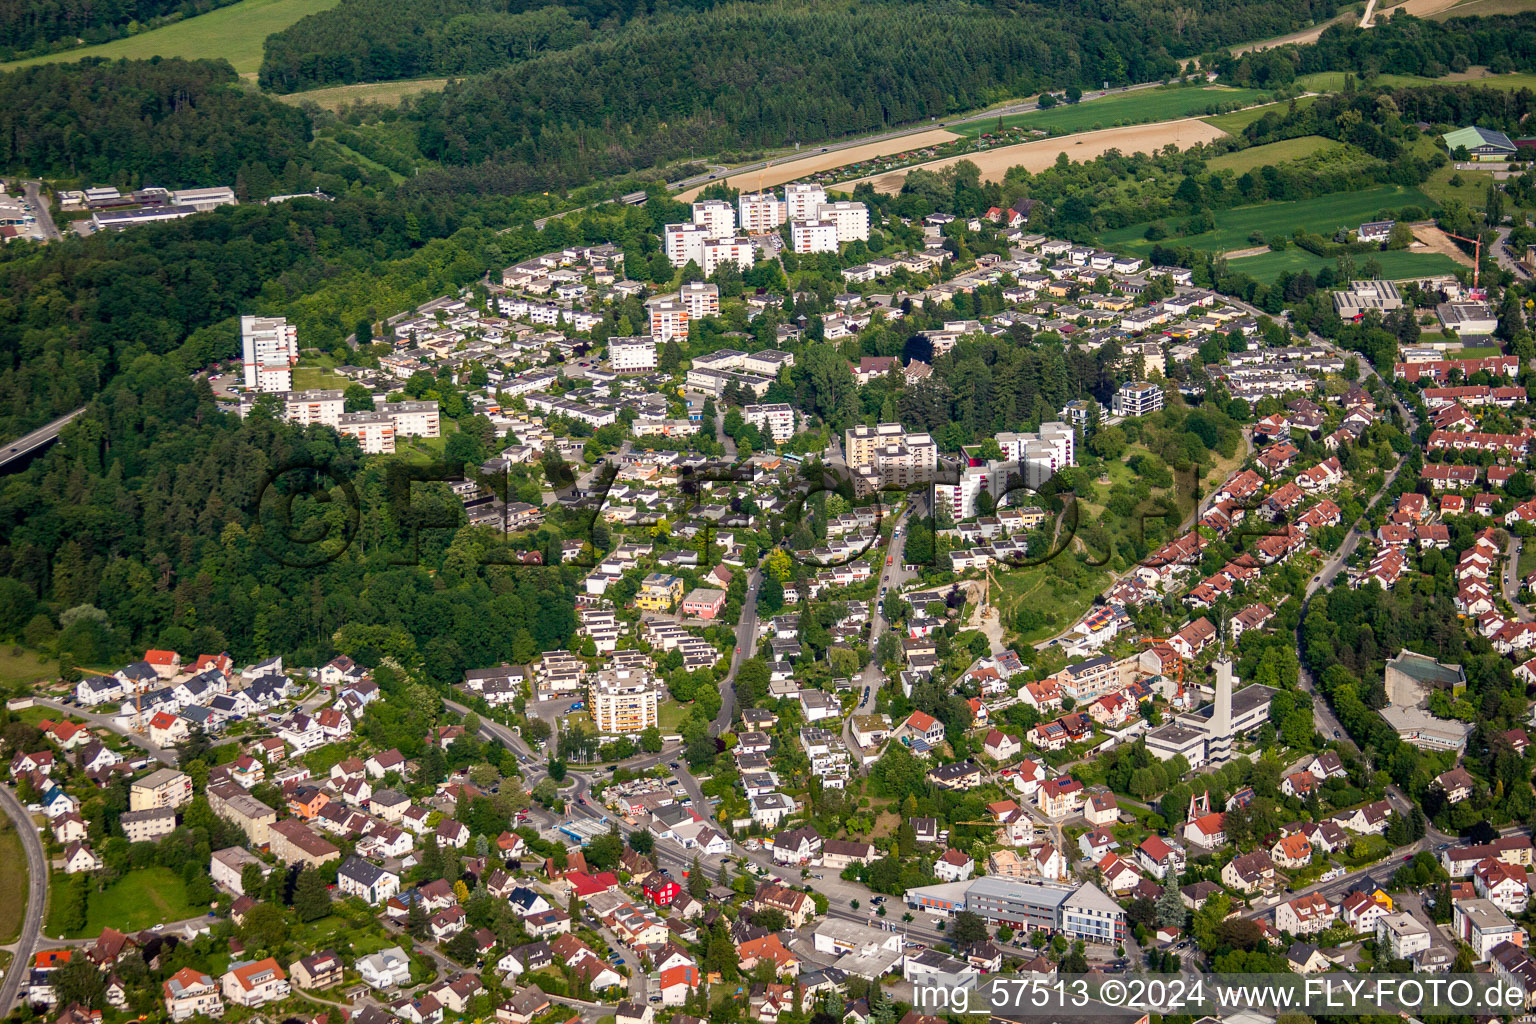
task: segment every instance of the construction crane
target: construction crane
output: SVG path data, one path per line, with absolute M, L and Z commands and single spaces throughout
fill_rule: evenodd
M 1463 237 L 1441 229 L 1448 237 L 1473 244 L 1475 248 L 1474 255 L 1474 272 L 1472 286 L 1474 290 L 1478 289 L 1479 283 L 1481 242 L 1480 238 L 1475 239 Z
M 1177 690 L 1175 702 L 1182 704 L 1184 700 L 1184 663 L 1183 658 L 1177 655 L 1177 651 L 1174 651 L 1176 658 L 1176 676 Z M 1142 643 L 1153 645 L 1162 645 L 1171 648 L 1171 638 L 1159 637 L 1147 637 L 1140 639 Z

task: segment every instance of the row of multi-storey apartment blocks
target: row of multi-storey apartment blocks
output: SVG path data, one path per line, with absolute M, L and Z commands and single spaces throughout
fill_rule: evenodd
M 1050 421 L 1034 432 L 1007 432 L 997 435 L 1003 458 L 987 460 L 973 449 L 965 451 L 951 479 L 942 480 L 937 445 L 927 432 L 908 432 L 899 424 L 856 425 L 845 432 L 845 461 L 853 478 L 856 493 L 867 494 L 884 487 L 906 487 L 921 483 L 931 485 L 937 507 L 945 508 L 956 522 L 978 515 L 978 499 L 984 492 L 997 502 L 1019 484 L 1036 490 L 1064 467 L 1076 465 L 1076 435 L 1073 427 L 1061 421 Z
M 356 438 L 366 454 L 387 454 L 395 452 L 396 438 L 410 436 L 433 438 L 440 436 L 439 406 L 436 401 L 375 401 L 375 410 L 346 413 L 344 395 L 341 390 L 284 391 L 275 395 L 283 420 L 303 425 L 318 424 L 334 428 L 342 435 Z M 238 411 L 242 419 L 254 408 L 258 395 L 247 393 L 242 395 Z
M 668 224 L 664 229 L 664 251 L 673 265 L 680 268 L 693 261 L 709 277 L 722 263 L 734 262 L 743 270 L 752 266 L 756 258 L 756 246 L 750 236 L 770 234 L 786 223 L 790 224 L 792 251 L 802 254 L 837 251 L 840 244 L 869 238 L 869 210 L 863 203 L 854 201 L 829 201 L 823 187 L 813 184 L 789 184 L 782 199 L 770 192 L 740 195 L 736 208 L 723 200 L 705 200 L 692 204 L 692 222 Z

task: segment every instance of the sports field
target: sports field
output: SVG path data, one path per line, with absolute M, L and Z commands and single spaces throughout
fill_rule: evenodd
M 1219 211 L 1214 214 L 1217 226 L 1214 230 L 1185 237 L 1170 236 L 1165 244 L 1183 245 L 1215 252 L 1226 252 L 1250 246 L 1249 236 L 1257 230 L 1267 238 L 1279 236 L 1289 237 L 1297 228 L 1329 236 L 1341 228 L 1354 228 L 1364 221 L 1377 220 L 1379 212 L 1415 205 L 1429 211 L 1435 205 L 1419 189 L 1400 186 L 1380 186 L 1372 189 L 1338 193 L 1292 202 L 1271 202 Z M 1146 223 L 1104 233 L 1103 242 L 1106 248 L 1145 252 L 1155 243 L 1145 240 Z M 1176 222 L 1170 220 L 1169 227 L 1176 227 Z
M 1336 265 L 1336 258 L 1321 257 L 1302 249 L 1292 247 L 1282 252 L 1268 252 L 1258 255 L 1230 260 L 1227 265 L 1233 270 L 1243 272 L 1262 282 L 1271 283 L 1283 273 L 1307 270 L 1315 275 L 1323 267 Z M 1355 255 L 1351 257 L 1358 269 L 1368 260 L 1375 260 L 1381 267 L 1383 278 L 1391 280 L 1413 277 L 1424 277 L 1452 273 L 1459 265 L 1443 254 L 1399 250 Z
M 1 65 L 0 71 L 46 62 L 72 62 L 87 57 L 114 59 L 145 59 L 156 56 L 195 59 L 227 59 L 241 75 L 253 78 L 260 67 L 266 37 L 291 25 L 303 16 L 334 7 L 340 0 L 240 0 L 240 2 L 137 35 L 97 45 Z
M 1238 175 L 1259 167 L 1323 153 L 1342 152 L 1346 148 L 1343 144 L 1320 136 L 1310 135 L 1257 146 L 1213 158 L 1206 163 L 1211 171 L 1230 170 Z
M 1245 105 L 1256 103 L 1266 95 L 1259 90 L 1203 86 L 1199 87 L 1175 87 L 1137 90 L 1071 105 L 1061 105 L 1048 109 L 1002 117 L 1002 128 L 1018 127 L 1038 129 L 1059 134 L 1188 117 L 1208 112 L 1214 108 L 1238 103 Z M 971 138 L 998 130 L 997 120 L 979 120 L 954 127 L 955 133 Z

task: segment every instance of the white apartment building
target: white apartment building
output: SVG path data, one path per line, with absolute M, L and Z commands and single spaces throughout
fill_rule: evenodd
M 1112 413 L 1117 416 L 1141 416 L 1163 409 L 1164 399 L 1162 388 L 1148 381 L 1133 381 L 1124 385 L 1117 391 L 1112 400 Z
M 1038 432 L 1003 433 L 996 436 L 1007 460 L 1017 464 L 1022 468 L 1021 479 L 1030 488 L 1037 489 L 1063 468 L 1075 465 L 1075 430 L 1069 425 L 1058 420 L 1042 423 Z
M 365 454 L 389 454 L 395 451 L 395 430 L 394 417 L 387 411 L 344 413 L 339 419 L 337 429 L 342 435 L 356 438 Z
M 836 252 L 838 247 L 838 227 L 834 222 L 823 220 L 791 220 L 792 249 L 798 254 L 807 254 L 825 252 Z
M 708 228 L 703 225 L 690 224 L 667 224 L 664 229 L 664 250 L 672 266 L 680 268 L 686 266 L 691 260 L 702 268 L 705 261 L 704 245 L 710 238 Z
M 656 338 L 648 335 L 643 336 L 613 337 L 608 340 L 610 367 L 614 373 L 629 374 L 649 373 L 657 368 Z
M 836 226 L 838 243 L 844 243 L 858 240 L 867 241 L 869 237 L 869 212 L 867 206 L 861 202 L 853 201 L 839 201 L 821 204 L 818 208 L 816 216 L 818 220 L 831 222 Z
M 983 492 L 988 493 L 995 501 L 1005 491 L 1010 471 L 1017 476 L 1018 471 L 1012 462 L 1001 460 L 990 460 L 983 464 L 966 466 L 961 470 L 958 482 L 952 484 L 944 483 L 934 483 L 933 491 L 935 505 L 945 507 L 954 523 L 978 515 L 977 500 Z
M 705 242 L 703 248 L 703 262 L 701 266 L 706 276 L 712 276 L 719 267 L 726 263 L 734 263 L 743 271 L 750 269 L 755 264 L 756 250 L 749 238 L 742 236 L 715 239 Z
M 387 412 L 392 418 L 395 437 L 414 436 L 433 438 L 440 436 L 440 419 L 438 402 L 429 400 L 413 401 L 405 401 L 384 403 L 382 411 Z
M 589 688 L 589 707 L 598 730 L 603 733 L 633 733 L 658 724 L 660 687 L 643 667 L 627 667 L 601 670 Z
M 701 319 L 708 316 L 717 316 L 720 311 L 719 291 L 718 286 L 704 282 L 689 282 L 680 289 L 679 298 L 687 312 L 690 319 Z
M 718 199 L 692 203 L 692 218 L 695 225 L 703 226 L 708 233 L 708 238 L 721 238 L 733 236 L 736 230 L 736 213 L 730 203 Z
M 806 220 L 814 218 L 819 207 L 827 202 L 826 192 L 822 186 L 812 183 L 794 183 L 785 186 L 785 200 L 786 216 L 788 220 Z
M 292 367 L 298 359 L 297 329 L 279 317 L 242 316 L 241 323 L 244 377 L 244 384 L 249 389 L 266 392 L 288 392 L 292 390 Z
M 689 314 L 682 302 L 672 297 L 650 299 L 646 302 L 650 320 L 650 334 L 657 342 L 664 343 L 676 337 L 686 338 L 688 333 Z
M 775 444 L 784 443 L 792 437 L 794 432 L 794 413 L 792 407 L 786 403 L 749 404 L 743 411 L 745 420 L 770 437 Z
M 335 427 L 344 411 L 344 401 L 343 392 L 339 390 L 309 390 L 296 392 L 289 392 L 281 396 L 284 408 L 283 415 L 287 421 L 303 425 L 318 424 Z
M 738 199 L 741 230 L 749 234 L 765 233 L 774 231 L 787 220 L 786 203 L 770 192 L 753 194 L 742 193 Z

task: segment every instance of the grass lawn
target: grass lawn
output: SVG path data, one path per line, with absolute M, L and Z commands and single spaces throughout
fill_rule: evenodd
M 1502 354 L 1502 349 L 1497 346 L 1474 346 L 1472 347 L 1464 347 L 1457 352 L 1456 357 L 1469 359 L 1474 358 L 1484 358 L 1497 356 Z
M 266 37 L 291 25 L 303 16 L 332 8 L 340 0 L 240 0 L 240 2 L 140 34 L 102 44 L 1 65 L 1 71 L 38 63 L 79 60 L 85 57 L 100 57 L 110 59 L 145 59 L 156 56 L 168 57 L 226 59 L 241 75 L 254 76 L 260 67 Z
M 293 934 L 293 943 L 300 948 L 320 949 L 332 944 L 336 937 L 345 934 L 356 955 L 363 956 L 395 943 L 373 928 L 357 929 L 348 918 L 339 914 L 332 914 L 317 921 L 296 925 Z
M 131 870 L 104 892 L 90 892 L 87 907 L 85 929 L 67 935 L 54 914 L 61 901 L 50 900 L 46 932 L 51 935 L 74 938 L 98 935 L 104 927 L 109 926 L 125 931 L 139 931 L 157 924 L 187 919 L 207 912 L 208 908 L 187 903 L 183 880 L 166 866 Z M 51 877 L 50 885 L 56 888 L 68 885 L 68 876 L 59 871 Z
M 1321 152 L 1341 152 L 1346 149 L 1345 145 L 1318 135 L 1300 137 L 1252 147 L 1245 150 L 1224 154 L 1208 161 L 1207 167 L 1213 171 L 1229 170 L 1239 175 L 1259 167 L 1309 156 Z
M 1433 171 L 1420 187 L 1436 204 L 1443 204 L 1454 199 L 1477 211 L 1483 211 L 1486 207 L 1486 190 L 1492 179 L 1492 172 L 1487 170 L 1457 170 L 1453 162 L 1448 161 L 1445 165 Z M 1422 159 L 1432 157 L 1437 150 L 1437 136 L 1423 135 L 1413 145 L 1413 153 Z
M 1258 120 L 1270 112 L 1283 113 L 1288 109 L 1290 103 L 1295 103 L 1298 109 L 1311 105 L 1317 97 L 1307 96 L 1270 104 L 1203 118 L 1205 122 L 1230 134 L 1238 134 L 1250 124 Z
M 1304 268 L 1315 275 L 1322 267 L 1335 265 L 1337 259 L 1321 257 L 1302 249 L 1292 247 L 1283 252 L 1266 252 L 1258 255 L 1229 261 L 1229 268 L 1247 273 L 1261 282 L 1271 283 L 1285 272 L 1298 272 Z M 1392 280 L 1410 277 L 1429 276 L 1452 273 L 1460 266 L 1446 255 L 1435 253 L 1419 253 L 1399 250 L 1368 254 L 1357 254 L 1354 258 L 1358 268 L 1368 259 L 1374 258 L 1381 266 L 1384 277 Z
M 402 81 L 353 84 L 303 91 L 275 97 L 283 102 L 294 104 L 312 102 L 323 108 L 335 111 L 348 104 L 355 103 L 376 103 L 391 107 L 397 106 L 404 97 L 441 90 L 449 80 L 439 78 Z
M 685 705 L 675 700 L 665 700 L 658 707 L 658 727 L 662 734 L 667 735 L 676 734 L 692 705 Z
M 34 683 L 57 676 L 57 663 L 44 658 L 35 652 L 15 645 L 5 645 L 0 651 L 0 682 L 9 686 Z
M 1021 567 L 998 567 L 994 572 L 998 592 L 995 599 L 1000 609 L 1001 619 L 1010 642 L 1034 643 L 1054 635 L 1070 626 L 1089 606 L 1094 598 L 1110 581 L 1108 569 L 1089 566 L 1085 555 L 1070 548 L 1044 564 Z M 1038 610 L 1047 616 L 1043 624 L 1026 632 L 1021 632 L 1012 625 L 1019 609 L 1026 606 Z M 1102 558 L 1102 553 L 1093 553 L 1093 561 Z
M 1356 228 L 1362 221 L 1374 220 L 1381 211 L 1415 205 L 1428 209 L 1436 205 L 1418 188 L 1388 185 L 1359 191 L 1335 193 L 1303 200 L 1264 203 L 1215 212 L 1216 229 L 1191 236 L 1171 236 L 1165 242 L 1218 252 L 1250 247 L 1249 234 L 1259 230 L 1265 237 L 1288 236 L 1298 227 L 1330 237 L 1341 228 Z M 1149 252 L 1154 243 L 1145 240 L 1146 223 L 1106 232 L 1102 240 L 1105 247 L 1142 253 Z
M 1256 103 L 1267 94 L 1258 90 L 1201 86 L 1148 89 L 1110 96 L 1073 105 L 1060 105 L 1051 109 L 1006 116 L 1001 119 L 1003 127 L 1035 128 L 1058 133 L 1069 133 L 1108 127 L 1168 120 L 1202 114 L 1224 105 Z M 997 121 L 981 120 L 953 127 L 953 132 L 970 138 L 997 130 Z
M 350 382 L 345 378 L 330 372 L 328 368 L 316 366 L 295 366 L 293 370 L 293 385 L 295 390 L 329 389 L 334 390 L 344 390 Z
M 19 935 L 27 900 L 29 882 L 26 858 L 21 838 L 9 817 L 0 817 L 0 942 L 8 943 L 14 941 Z

